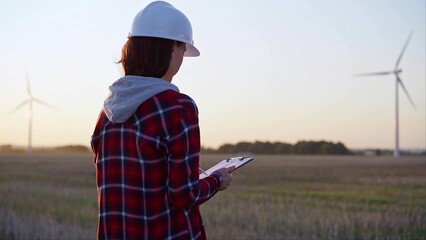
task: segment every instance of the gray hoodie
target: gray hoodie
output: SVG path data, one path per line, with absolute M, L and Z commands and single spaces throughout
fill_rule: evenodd
M 159 78 L 136 76 L 124 76 L 112 84 L 109 88 L 109 94 L 104 102 L 104 111 L 109 120 L 115 123 L 122 123 L 128 120 L 136 111 L 139 106 L 147 100 L 157 94 L 167 90 L 173 90 L 179 93 L 179 89 L 173 84 L 164 80 Z

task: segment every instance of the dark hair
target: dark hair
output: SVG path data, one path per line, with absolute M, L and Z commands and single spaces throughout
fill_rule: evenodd
M 162 78 L 168 70 L 170 63 L 173 49 L 173 45 L 176 41 L 167 39 L 151 37 L 130 37 L 124 45 L 122 49 L 121 61 L 117 62 L 122 64 L 126 76 L 127 75 L 132 75 Z M 179 45 L 184 43 L 177 42 Z

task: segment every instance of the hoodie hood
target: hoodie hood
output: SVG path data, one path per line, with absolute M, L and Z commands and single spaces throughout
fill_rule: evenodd
M 169 90 L 173 90 L 179 93 L 179 89 L 175 85 L 160 78 L 136 76 L 124 76 L 112 84 L 109 88 L 109 93 L 104 102 L 104 111 L 109 120 L 115 123 L 122 123 L 128 120 L 136 111 L 139 106 L 147 100 L 157 94 Z

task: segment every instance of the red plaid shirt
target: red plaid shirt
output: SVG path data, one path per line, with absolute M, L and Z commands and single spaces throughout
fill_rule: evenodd
M 206 239 L 205 233 L 199 209 L 199 205 L 209 199 L 218 192 L 221 182 L 221 174 L 215 173 L 199 181 L 199 162 L 200 140 L 198 121 L 198 110 L 193 100 L 187 96 L 171 90 L 167 90 L 154 96 L 140 105 L 134 115 L 123 123 L 113 123 L 101 112 L 91 141 L 96 168 L 99 214 L 97 239 Z

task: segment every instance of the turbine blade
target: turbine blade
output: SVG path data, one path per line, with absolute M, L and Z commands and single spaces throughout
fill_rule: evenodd
M 405 87 L 402 81 L 397 74 L 397 80 L 398 82 L 401 86 L 410 102 L 414 109 L 415 111 L 416 109 L 416 107 L 408 92 Z
M 369 76 L 384 75 L 386 75 L 394 73 L 394 71 L 384 71 L 386 72 L 381 72 L 365 73 L 358 74 L 352 75 L 356 77 Z
M 49 108 L 56 110 L 57 109 L 56 107 L 41 100 L 37 98 L 33 98 L 34 101 Z
M 30 84 L 29 79 L 29 74 L 27 69 L 26 74 L 27 89 L 28 96 L 32 96 Z
M 410 40 L 413 34 L 413 32 L 412 30 L 408 37 L 400 54 L 398 58 L 395 66 L 395 71 L 398 67 L 400 62 L 403 55 Z
M 24 101 L 12 110 L 8 113 L 11 114 L 18 110 L 28 103 L 28 100 L 26 100 Z

